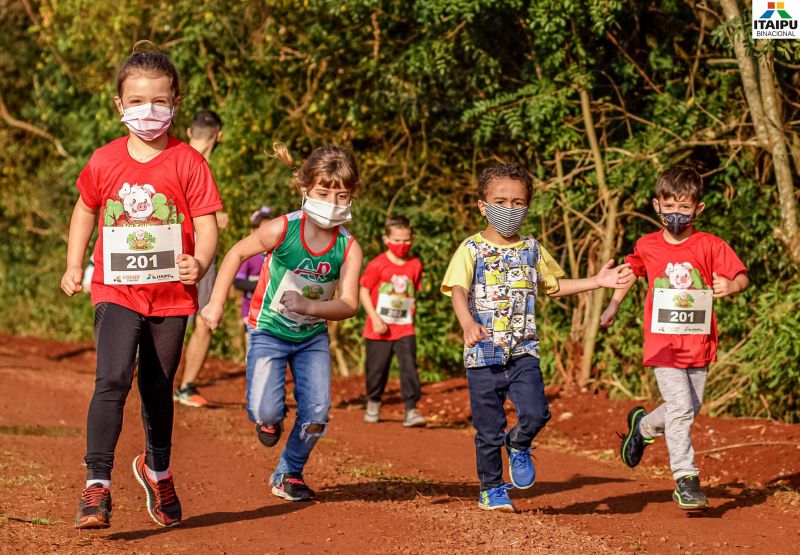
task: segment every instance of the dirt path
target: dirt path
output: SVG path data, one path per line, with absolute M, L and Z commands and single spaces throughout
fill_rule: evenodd
M 163 530 L 151 522 L 143 506 L 143 495 L 130 470 L 130 461 L 142 449 L 143 439 L 135 391 L 129 400 L 113 478 L 114 512 L 112 529 L 104 531 L 75 531 L 70 524 L 84 477 L 85 415 L 93 384 L 92 352 L 79 347 L 0 337 L 0 552 L 5 553 L 128 553 L 168 553 L 389 552 L 471 552 L 513 548 L 540 553 L 598 553 L 630 551 L 657 553 L 800 553 L 800 507 L 792 485 L 800 474 L 800 450 L 785 445 L 785 481 L 754 488 L 740 479 L 712 479 L 708 491 L 713 507 L 700 518 L 681 513 L 670 500 L 672 481 L 654 475 L 653 467 L 629 472 L 604 450 L 594 449 L 592 428 L 581 433 L 557 422 L 569 407 L 554 403 L 554 425 L 542 437 L 545 448 L 537 449 L 537 483 L 531 490 L 512 492 L 519 514 L 486 514 L 475 507 L 477 490 L 471 429 L 436 425 L 426 430 L 406 430 L 399 425 L 400 405 L 389 405 L 390 422 L 367 426 L 354 398 L 355 381 L 337 384 L 330 431 L 318 447 L 305 475 L 319 495 L 318 502 L 293 505 L 270 496 L 264 482 L 279 453 L 259 445 L 242 409 L 243 376 L 234 368 L 216 375 L 220 378 L 203 390 L 216 404 L 209 410 L 177 408 L 173 468 L 186 519 L 178 529 Z M 461 388 L 426 387 L 429 400 L 448 408 L 444 415 L 463 414 L 466 392 Z M 578 418 L 561 418 L 575 427 Z

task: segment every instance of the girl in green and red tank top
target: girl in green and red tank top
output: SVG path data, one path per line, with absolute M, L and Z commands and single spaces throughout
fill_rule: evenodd
M 293 375 L 298 415 L 278 464 L 270 479 L 273 494 L 291 501 L 310 500 L 315 494 L 304 482 L 303 469 L 316 442 L 326 429 L 330 404 L 330 354 L 326 320 L 342 320 L 352 317 L 358 309 L 358 282 L 362 261 L 362 250 L 343 225 L 350 220 L 350 199 L 360 184 L 354 156 L 345 149 L 329 146 L 317 148 L 299 170 L 295 169 L 291 156 L 283 144 L 276 143 L 275 153 L 291 168 L 295 184 L 303 196 L 302 209 L 269 222 L 235 245 L 226 255 L 219 269 L 211 300 L 200 313 L 212 330 L 219 324 L 228 291 L 242 262 L 263 251 L 268 254 L 251 302 L 247 362 L 247 410 L 262 444 L 272 448 L 279 440 L 285 415 L 285 371 L 288 362 Z M 333 298 L 338 286 L 339 296 Z

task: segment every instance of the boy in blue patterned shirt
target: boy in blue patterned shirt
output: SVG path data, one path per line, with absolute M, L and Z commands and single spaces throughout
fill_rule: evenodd
M 538 340 L 534 311 L 539 281 L 549 296 L 564 296 L 604 287 L 625 288 L 634 277 L 625 264 L 612 269 L 613 261 L 609 261 L 596 276 L 580 279 L 563 279 L 564 272 L 546 250 L 534 238 L 518 234 L 526 217 L 532 194 L 532 179 L 522 166 L 510 162 L 489 168 L 481 173 L 478 186 L 479 210 L 488 220 L 487 228 L 463 241 L 453 256 L 441 287 L 442 293 L 452 297 L 452 305 L 463 331 L 465 345 L 464 360 L 467 374 L 476 447 L 477 469 L 480 482 L 479 508 L 487 510 L 515 511 L 507 490 L 514 486 L 523 489 L 531 487 L 536 479 L 530 455 L 532 441 L 550 418 L 539 361 Z M 503 406 L 507 395 L 515 405 L 519 423 L 506 432 L 507 423 Z M 508 450 L 511 484 L 503 483 L 502 446 Z

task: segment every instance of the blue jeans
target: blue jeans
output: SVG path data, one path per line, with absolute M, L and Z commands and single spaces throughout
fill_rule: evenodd
M 505 365 L 494 365 L 467 369 L 467 373 L 473 426 L 477 433 L 475 437 L 478 476 L 483 490 L 503 485 L 502 446 L 507 445 L 516 449 L 528 449 L 539 432 L 551 418 L 548 404 L 544 392 L 544 386 L 538 358 L 530 355 L 521 355 L 510 359 Z M 515 405 L 518 423 L 506 433 L 507 420 L 503 406 L 507 395 Z
M 253 422 L 270 425 L 281 423 L 287 412 L 285 401 L 285 380 L 287 362 L 291 369 L 294 381 L 294 395 L 297 405 L 296 419 L 274 474 L 274 480 L 278 482 L 284 473 L 301 473 L 318 439 L 323 435 L 329 419 L 331 378 L 329 340 L 327 332 L 302 342 L 296 343 L 282 340 L 261 329 L 253 329 L 249 333 L 246 376 L 247 386 L 247 415 Z

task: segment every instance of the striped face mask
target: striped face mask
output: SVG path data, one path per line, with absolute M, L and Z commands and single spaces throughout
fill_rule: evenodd
M 508 207 L 483 203 L 485 208 L 485 217 L 498 233 L 505 238 L 512 237 L 518 233 L 527 216 L 528 206 L 518 208 Z

